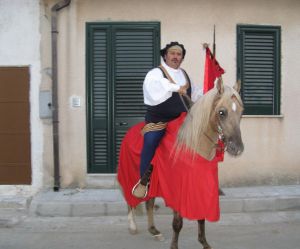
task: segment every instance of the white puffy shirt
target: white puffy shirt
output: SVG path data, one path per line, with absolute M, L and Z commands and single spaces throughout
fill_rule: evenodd
M 175 84 L 169 81 L 168 79 L 164 78 L 162 71 L 158 68 L 153 69 L 148 72 L 145 78 L 143 86 L 144 102 L 147 105 L 154 106 L 159 104 L 165 101 L 172 96 L 172 92 L 177 92 L 180 88 L 180 86 L 184 86 L 187 82 L 184 72 L 180 69 L 175 69 L 170 67 L 164 62 L 162 62 L 162 65 L 167 71 L 173 80 L 174 80 Z M 197 98 L 202 95 L 202 89 L 198 88 L 196 95 L 193 93 L 195 97 L 197 94 Z

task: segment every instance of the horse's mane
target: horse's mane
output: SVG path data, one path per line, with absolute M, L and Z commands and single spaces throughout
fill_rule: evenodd
M 202 140 L 200 139 L 209 126 L 210 120 L 210 115 L 212 110 L 214 110 L 216 102 L 221 97 L 218 92 L 217 88 L 213 88 L 204 95 L 197 101 L 193 105 L 188 114 L 184 122 L 180 128 L 177 136 L 176 147 L 176 151 L 186 149 L 190 150 L 194 153 L 199 153 L 199 146 Z M 239 102 L 242 103 L 239 94 L 232 88 L 224 85 L 224 92 L 222 96 L 226 96 L 231 97 L 232 95 L 236 96 Z
M 209 123 L 210 112 L 215 99 L 217 93 L 217 89 L 215 88 L 208 92 L 195 102 L 189 111 L 184 122 L 180 128 L 177 136 L 176 149 L 179 150 L 188 148 L 197 153 L 197 148 L 199 147 L 200 139 L 199 139 L 207 128 Z

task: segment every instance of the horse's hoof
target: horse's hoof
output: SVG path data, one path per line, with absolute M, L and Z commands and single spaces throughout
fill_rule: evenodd
M 160 242 L 165 241 L 165 237 L 160 233 L 161 234 L 153 235 L 153 236 L 156 241 L 162 241 Z
M 137 231 L 139 230 L 135 229 L 128 228 L 130 234 L 133 235 L 137 234 L 139 232 Z

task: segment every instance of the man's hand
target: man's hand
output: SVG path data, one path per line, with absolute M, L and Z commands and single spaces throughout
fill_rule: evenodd
M 185 86 L 181 86 L 179 90 L 178 91 L 179 94 L 182 95 L 186 95 L 187 93 L 187 87 Z

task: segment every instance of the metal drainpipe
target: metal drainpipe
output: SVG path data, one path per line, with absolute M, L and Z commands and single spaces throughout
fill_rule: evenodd
M 70 4 L 71 0 L 63 0 L 54 5 L 51 9 L 51 22 L 52 56 L 52 110 L 53 118 L 52 116 L 53 128 L 53 146 L 54 168 L 54 191 L 59 191 L 60 187 L 60 177 L 59 156 L 59 129 L 58 122 L 59 124 L 58 115 L 58 84 L 57 53 L 57 37 L 58 33 L 57 28 L 57 12 Z

